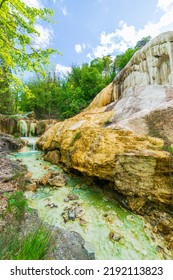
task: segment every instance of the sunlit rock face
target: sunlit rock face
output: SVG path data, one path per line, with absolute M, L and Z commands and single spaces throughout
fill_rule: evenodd
M 171 124 L 173 120 L 173 37 L 173 32 L 166 32 L 152 40 L 140 50 L 136 52 L 124 69 L 116 76 L 113 82 L 100 92 L 86 110 L 95 110 L 99 108 L 106 111 L 112 111 L 112 116 L 107 122 L 107 127 L 116 129 L 119 128 L 130 130 L 142 134 L 147 134 L 154 137 L 158 137 L 173 142 L 173 132 Z
M 111 83 L 98 94 L 87 108 L 87 110 L 88 110 L 96 108 L 100 108 L 109 104 L 113 101 L 112 97 L 113 98 L 112 94 L 113 90 L 113 83 Z

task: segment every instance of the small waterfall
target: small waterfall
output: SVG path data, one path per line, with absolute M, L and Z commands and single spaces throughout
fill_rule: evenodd
M 34 138 L 32 139 L 33 138 L 28 138 L 28 146 L 29 146 L 31 151 L 35 151 L 36 147 L 36 140 L 38 140 Z
M 21 139 L 25 141 L 25 146 L 20 150 L 24 152 L 26 151 L 27 152 L 33 152 L 37 151 L 37 147 L 36 143 L 38 139 L 38 137 L 21 137 Z
M 35 136 L 36 132 L 36 123 L 32 123 L 30 124 L 29 133 L 29 137 Z
M 25 120 L 19 120 L 18 124 L 17 125 L 18 128 L 20 133 L 21 133 L 22 137 L 27 137 L 28 129 L 28 128 L 27 124 Z

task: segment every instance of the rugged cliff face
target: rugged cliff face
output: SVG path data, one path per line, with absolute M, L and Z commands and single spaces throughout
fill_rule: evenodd
M 173 206 L 173 182 L 172 178 L 173 166 L 173 161 L 172 154 L 163 150 L 165 140 L 173 141 L 172 127 L 170 121 L 173 117 L 173 51 L 172 47 L 173 41 L 173 32 L 168 32 L 160 35 L 155 39 L 150 42 L 142 49 L 136 53 L 128 64 L 119 74 L 109 86 L 101 91 L 86 110 L 78 115 L 63 122 L 57 124 L 51 128 L 39 139 L 38 144 L 47 154 L 47 159 L 54 162 L 54 155 L 58 153 L 57 161 L 63 162 L 68 168 L 77 170 L 89 176 L 96 177 L 107 181 L 107 186 L 112 188 L 122 196 L 122 201 L 134 212 L 146 214 L 150 216 L 154 226 L 168 237 L 170 249 L 173 245 L 173 238 L 171 232 L 173 229 L 173 220 L 172 216 Z

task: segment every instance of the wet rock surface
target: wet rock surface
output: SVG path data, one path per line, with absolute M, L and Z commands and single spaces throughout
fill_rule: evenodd
M 11 151 L 15 151 L 20 149 L 23 145 L 20 141 L 17 140 L 13 137 L 11 135 L 0 133 L 0 154 L 4 153 L 5 154 Z
M 167 242 L 168 246 L 168 249 L 172 251 L 173 253 L 173 213 L 167 213 L 163 211 L 159 211 L 158 209 L 151 211 L 151 212 L 147 218 L 152 225 L 154 231 L 160 234 L 164 237 Z
M 84 217 L 85 213 L 84 208 L 83 210 L 82 204 L 77 201 L 75 201 L 79 199 L 80 198 L 76 195 L 72 194 L 68 194 L 67 197 L 64 198 L 64 202 L 65 202 L 69 205 L 65 207 L 64 210 L 61 214 L 65 223 L 71 220 L 71 221 L 75 221 L 77 219 L 80 225 L 84 225 L 88 223 L 87 222 Z M 72 201 L 74 202 L 71 202 Z
M 109 236 L 108 236 L 110 240 L 117 242 L 121 241 L 119 240 L 123 238 L 122 237 L 119 233 L 117 233 L 114 231 L 110 231 Z
M 10 115 L 12 116 L 0 114 L 0 131 L 3 133 L 21 136 L 28 136 L 41 135 L 53 125 L 58 121 L 53 119 L 43 120 L 37 120 L 35 115 L 34 112 L 30 112 L 24 115 Z
M 0 134 L 0 161 L 1 165 L 0 174 L 0 232 L 6 230 L 6 227 L 9 220 L 10 215 L 4 216 L 1 220 L 1 215 L 5 213 L 7 204 L 7 196 L 3 195 L 7 193 L 12 193 L 21 189 L 25 189 L 29 191 L 35 191 L 37 187 L 37 183 L 32 178 L 32 174 L 27 171 L 26 167 L 22 165 L 20 160 L 14 161 L 6 157 L 7 152 L 13 151 L 21 147 L 21 143 L 17 141 L 9 135 Z M 33 210 L 31 213 L 26 210 L 24 217 L 24 219 L 20 221 L 20 229 L 19 229 L 21 237 L 25 235 L 33 230 L 38 227 L 39 224 L 51 229 L 52 234 L 54 241 L 54 247 L 49 251 L 48 259 L 69 260 L 81 260 L 94 259 L 94 253 L 90 254 L 85 248 L 85 242 L 83 238 L 79 234 L 75 232 L 71 232 L 57 227 L 52 227 L 46 224 L 43 225 L 42 220 L 38 216 L 37 210 Z M 49 179 L 59 176 L 57 180 L 65 185 L 66 179 L 63 175 L 58 172 L 48 172 L 49 174 L 42 180 L 45 184 Z M 56 208 L 59 206 L 56 204 L 52 202 L 47 204 L 47 207 L 52 208 Z M 77 196 L 69 195 L 69 199 L 73 200 L 77 198 Z M 17 226 L 16 222 L 13 220 L 11 221 L 14 222 L 14 226 Z M 25 182 L 27 184 L 25 187 Z
M 49 171 L 39 180 L 39 184 L 44 185 L 44 186 L 47 185 L 54 187 L 61 187 L 65 185 L 67 180 L 65 176 L 61 173 L 56 171 L 51 170 Z
M 18 150 L 22 145 L 19 141 L 15 140 L 12 136 L 5 134 L 0 134 L 0 162 L 1 166 L 0 173 L 0 194 L 2 194 L 5 192 L 13 192 L 13 191 L 23 187 L 25 181 L 24 177 L 26 172 L 26 168 L 22 165 L 20 160 L 14 161 L 13 161 L 5 156 L 11 151 Z
M 46 227 L 50 229 L 53 241 L 53 246 L 54 247 L 50 248 L 50 251 L 48 255 L 48 259 L 57 260 L 86 260 L 95 259 L 94 254 L 95 253 L 90 253 L 86 250 L 85 246 L 85 242 L 83 238 L 77 232 L 65 230 L 58 227 L 53 227 L 47 224 L 43 224 L 42 220 L 40 219 L 36 210 L 32 210 L 34 211 L 31 213 L 27 212 L 25 213 L 25 217 L 23 221 L 21 231 L 21 235 L 28 233 L 33 231 L 35 227 L 38 227 L 38 225 Z
M 53 164 L 57 164 L 58 163 L 60 159 L 60 155 L 59 151 L 55 150 L 56 151 L 49 151 L 46 155 L 45 153 L 44 160 L 51 162 Z

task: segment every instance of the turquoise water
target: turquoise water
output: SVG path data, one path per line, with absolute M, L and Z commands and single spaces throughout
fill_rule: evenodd
M 85 180 L 78 177 L 71 177 L 66 174 L 67 182 L 66 186 L 57 188 L 55 189 L 47 187 L 40 187 L 35 193 L 31 192 L 26 192 L 27 199 L 31 207 L 36 208 L 41 218 L 52 225 L 56 225 L 63 228 L 80 233 L 85 241 L 85 246 L 88 251 L 96 253 L 95 254 L 96 259 L 106 260 L 113 259 L 133 259 L 164 259 L 168 257 L 162 253 L 157 251 L 157 245 L 164 247 L 164 243 L 163 240 L 158 240 L 151 230 L 148 224 L 146 224 L 142 218 L 124 209 L 115 201 L 107 197 L 101 189 L 95 186 L 87 186 Z M 32 174 L 33 178 L 38 179 L 50 169 L 54 169 L 63 173 L 63 171 L 58 167 L 42 160 L 42 152 L 36 151 L 26 151 L 24 150 L 14 155 L 16 159 L 21 159 L 28 169 Z M 62 213 L 65 207 L 72 207 L 72 203 L 77 203 L 83 212 L 82 218 L 83 224 L 79 218 L 65 222 Z M 63 200 L 70 194 L 78 195 L 79 199 L 66 202 Z M 112 240 L 109 236 L 113 233 L 120 238 L 116 241 Z M 54 203 L 58 207 L 51 208 L 47 205 L 50 203 Z

